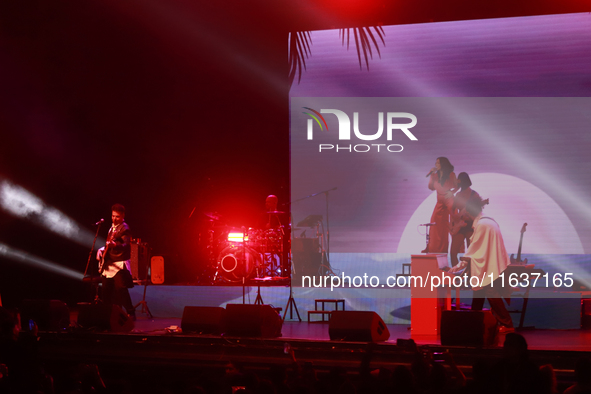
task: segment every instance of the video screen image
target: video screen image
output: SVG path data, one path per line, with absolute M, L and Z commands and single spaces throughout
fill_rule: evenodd
M 436 202 L 436 193 L 428 188 L 430 172 L 438 157 L 448 158 L 455 174 L 468 173 L 472 189 L 489 202 L 483 209 L 483 216 L 494 218 L 501 230 L 508 255 L 548 272 L 548 287 L 542 281 L 536 285 L 566 291 L 591 285 L 591 204 L 591 162 L 589 158 L 591 113 L 591 81 L 587 75 L 591 67 L 591 33 L 588 28 L 591 16 L 584 14 L 559 15 L 318 31 L 297 38 L 306 50 L 299 49 L 301 76 L 296 72 L 290 94 L 292 251 L 294 256 L 294 286 L 302 286 L 301 274 L 376 278 L 345 289 L 304 283 L 302 291 L 311 293 L 342 291 L 378 291 L 359 296 L 359 300 L 408 298 L 408 293 L 398 292 L 386 282 L 402 272 L 412 255 L 426 250 L 427 234 Z M 311 251 L 328 257 L 310 263 Z M 354 36 L 366 49 L 357 52 Z M 551 283 L 558 274 L 562 283 Z

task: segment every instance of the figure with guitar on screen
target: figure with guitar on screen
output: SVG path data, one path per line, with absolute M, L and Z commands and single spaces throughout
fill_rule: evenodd
M 465 172 L 461 172 L 457 178 L 457 186 L 460 190 L 455 195 L 450 218 L 450 224 L 451 244 L 450 248 L 451 262 L 452 267 L 456 266 L 459 262 L 458 257 L 458 253 L 464 252 L 464 247 L 470 246 L 470 239 L 473 233 L 473 221 L 465 217 L 462 219 L 461 213 L 470 197 L 474 195 L 480 197 L 478 193 L 471 188 L 472 183 L 469 175 Z M 483 200 L 483 205 L 489 204 L 489 199 Z
M 112 215 L 112 226 L 109 231 L 105 247 L 99 249 L 97 255 L 99 262 L 99 274 L 101 275 L 102 289 L 102 300 L 105 305 L 117 305 L 123 307 L 132 318 L 135 318 L 135 310 L 132 303 L 128 289 L 133 287 L 133 280 L 130 271 L 131 247 L 131 233 L 128 225 L 124 222 L 125 214 L 125 207 L 120 204 L 116 204 L 111 207 Z

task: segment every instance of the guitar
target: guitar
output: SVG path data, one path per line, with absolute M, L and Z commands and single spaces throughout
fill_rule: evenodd
M 520 232 L 521 233 L 517 256 L 517 259 L 515 259 L 513 253 L 510 257 L 511 264 L 518 265 L 523 265 L 527 264 L 527 258 L 522 261 L 521 258 L 522 243 L 523 239 L 523 234 L 525 233 L 526 229 L 527 223 L 524 223 Z
M 103 272 L 105 267 L 104 265 L 105 261 L 109 248 L 110 240 L 111 242 L 114 237 L 114 231 L 110 231 L 108 236 L 107 239 L 106 244 L 100 259 L 98 267 L 99 274 L 100 276 Z
M 457 234 L 460 230 L 466 226 L 468 224 L 460 217 L 462 216 L 459 212 L 451 215 L 450 228 L 450 233 L 452 236 Z M 489 204 L 489 200 L 488 198 L 482 201 L 482 205 L 484 208 L 484 206 Z

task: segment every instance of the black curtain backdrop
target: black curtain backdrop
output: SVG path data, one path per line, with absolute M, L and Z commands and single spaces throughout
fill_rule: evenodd
M 127 221 L 134 235 L 150 245 L 153 254 L 165 256 L 167 283 L 194 283 L 203 262 L 198 253 L 200 233 L 206 218 L 202 212 L 220 212 L 228 225 L 252 226 L 263 209 L 266 195 L 277 194 L 284 203 L 289 198 L 289 161 L 286 45 L 287 31 L 268 22 L 269 18 L 251 10 L 215 9 L 188 2 L 146 2 L 10 1 L 0 5 L 0 87 L 0 177 L 22 187 L 92 232 L 94 223 L 102 217 L 110 224 L 110 206 L 118 201 L 127 207 Z M 0 209 L 0 242 L 83 273 L 89 249 Z M 87 296 L 81 282 L 0 257 L 0 292 L 6 304 L 24 297 L 60 298 L 72 302 Z M 108 226 L 104 224 L 101 235 L 105 237 Z

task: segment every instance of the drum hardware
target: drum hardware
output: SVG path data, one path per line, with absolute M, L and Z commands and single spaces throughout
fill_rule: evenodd
M 291 256 L 291 250 L 288 250 L 287 257 L 289 270 L 292 271 L 288 274 L 289 276 L 289 297 L 285 308 L 285 312 L 283 318 L 284 322 L 287 317 L 289 311 L 290 318 L 288 318 L 293 319 L 293 310 L 295 309 L 298 319 L 301 323 L 302 320 L 299 313 L 295 299 L 293 295 L 292 280 L 293 274 L 295 274 L 295 268 L 292 263 L 293 263 Z
M 256 278 L 284 276 L 284 268 L 282 264 L 284 251 L 285 230 L 283 226 L 269 229 L 250 229 L 227 226 L 223 226 L 218 229 L 214 228 L 209 230 L 209 243 L 207 247 L 210 265 L 215 272 L 213 279 L 213 283 L 220 281 L 231 283 L 237 283 Z M 284 213 L 280 211 L 271 211 L 270 213 Z
M 263 305 L 264 303 L 261 295 L 260 288 L 260 283 L 257 283 L 257 296 L 254 303 L 256 305 Z
M 294 308 L 298 318 L 298 319 L 301 323 L 302 320 L 299 314 L 295 300 L 293 296 L 292 282 L 291 277 L 289 283 L 290 292 L 288 301 L 285 308 L 285 312 L 283 318 L 283 322 L 287 318 L 288 310 L 290 315 L 290 319 L 293 319 L 293 310 Z
M 273 276 L 271 277 L 281 276 L 278 272 L 281 266 L 283 247 L 283 227 L 268 229 L 251 229 L 248 235 L 248 246 L 257 251 L 261 256 L 261 263 L 259 272 L 257 276 L 258 278 Z
M 259 277 L 273 277 L 280 276 L 278 272 L 280 268 L 279 259 L 276 257 L 279 255 L 272 253 L 262 253 L 262 260 L 263 262 L 261 266 L 261 272 Z

